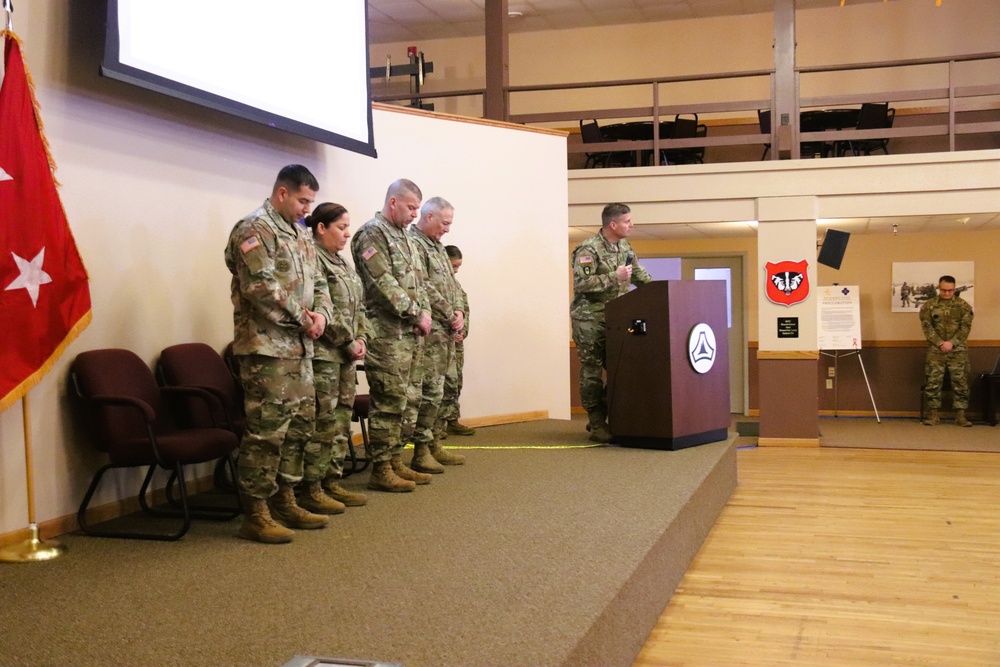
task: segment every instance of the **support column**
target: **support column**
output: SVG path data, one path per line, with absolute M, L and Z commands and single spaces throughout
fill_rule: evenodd
M 760 410 L 759 446 L 819 446 L 818 416 L 819 412 L 818 379 L 819 362 L 816 296 L 816 227 L 818 203 L 816 197 L 766 197 L 757 201 L 759 294 L 758 299 L 758 354 Z M 768 264 L 777 265 L 785 262 L 797 264 L 804 261 L 804 282 L 786 295 L 794 275 L 779 274 L 782 285 L 777 286 L 770 280 Z M 769 283 L 778 292 L 767 292 Z M 794 268 L 785 264 L 781 269 Z
M 774 152 L 779 159 L 799 158 L 800 154 L 798 141 L 799 129 L 798 101 L 795 68 L 795 0 L 774 0 L 774 64 L 775 70 L 773 115 L 775 119 L 776 134 Z
M 485 7 L 486 77 L 486 85 L 484 105 L 484 117 L 492 120 L 509 121 L 509 110 L 507 89 L 509 84 L 509 65 L 508 0 L 486 0 Z

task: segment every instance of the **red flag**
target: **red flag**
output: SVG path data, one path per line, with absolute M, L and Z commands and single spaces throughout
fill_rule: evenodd
M 19 40 L 10 31 L 0 34 L 5 39 L 5 71 L 0 93 L 0 411 L 5 410 L 27 393 L 51 367 L 68 345 L 91 321 L 91 306 L 87 274 L 77 249 L 56 189 L 52 163 L 43 134 L 29 77 L 23 63 Z

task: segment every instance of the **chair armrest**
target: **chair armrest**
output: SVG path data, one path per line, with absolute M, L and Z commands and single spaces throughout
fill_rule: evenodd
M 85 400 L 95 403 L 107 405 L 115 405 L 135 408 L 141 412 L 147 423 L 153 423 L 155 420 L 155 413 L 150 405 L 141 399 L 131 397 L 108 395 L 94 395 L 96 396 L 84 397 Z
M 178 385 L 166 387 L 159 387 L 164 394 L 171 394 L 183 396 L 191 396 L 203 400 L 207 405 L 209 412 L 216 408 L 220 409 L 223 415 L 226 419 L 226 426 L 230 431 L 234 431 L 233 421 L 230 404 L 227 396 L 214 387 L 210 387 Z
M 184 395 L 199 398 L 208 404 L 209 409 L 216 408 L 222 409 L 225 413 L 225 406 L 218 396 L 206 388 L 194 386 L 169 386 L 160 388 L 162 393 L 169 395 Z

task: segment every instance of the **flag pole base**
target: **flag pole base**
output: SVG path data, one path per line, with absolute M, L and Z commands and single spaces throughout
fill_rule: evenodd
M 39 539 L 37 525 L 33 523 L 28 527 L 31 532 L 30 537 L 22 542 L 0 549 L 0 562 L 14 563 L 23 562 L 35 562 L 52 560 L 63 555 L 67 552 L 67 547 L 55 540 L 43 541 Z

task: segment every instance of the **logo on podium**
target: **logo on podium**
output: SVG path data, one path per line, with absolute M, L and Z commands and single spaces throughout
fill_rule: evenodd
M 715 361 L 717 348 L 715 334 L 707 323 L 700 323 L 693 327 L 688 339 L 688 356 L 693 369 L 700 374 L 707 373 L 713 366 Z

